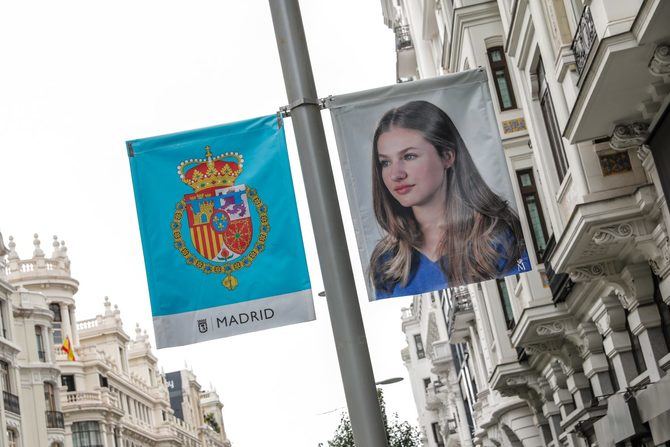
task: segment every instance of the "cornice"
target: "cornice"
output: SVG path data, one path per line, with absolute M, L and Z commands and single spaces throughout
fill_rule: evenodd
M 457 65 L 462 53 L 462 36 L 466 27 L 487 23 L 494 19 L 500 20 L 500 16 L 496 0 L 486 2 L 462 7 L 454 9 L 452 27 L 448 67 L 450 72 L 454 72 L 458 71 Z

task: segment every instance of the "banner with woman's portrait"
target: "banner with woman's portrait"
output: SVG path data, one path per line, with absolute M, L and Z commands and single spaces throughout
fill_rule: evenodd
M 413 295 L 525 272 L 531 269 L 523 237 L 514 195 L 488 87 L 486 74 L 482 69 L 333 97 L 328 99 L 359 249 L 371 299 Z

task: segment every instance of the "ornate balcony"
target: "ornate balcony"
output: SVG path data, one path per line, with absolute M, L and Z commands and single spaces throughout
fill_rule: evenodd
M 407 25 L 402 25 L 394 27 L 397 63 L 396 66 L 397 82 L 403 82 L 413 80 L 417 75 L 417 63 L 414 45 L 412 39 L 409 26 Z
M 19 415 L 21 414 L 20 409 L 19 400 L 18 396 L 3 390 L 3 396 L 4 406 L 5 410 L 13 413 Z
M 617 8 L 607 8 L 608 0 L 595 0 L 583 12 L 572 46 L 579 75 L 579 91 L 562 134 L 571 144 L 595 139 L 612 134 L 614 124 L 641 121 L 646 123 L 651 122 L 664 102 L 667 93 L 663 75 L 669 65 L 664 48 L 670 38 L 670 5 L 666 2 L 621 2 Z
M 578 73 L 581 76 L 587 63 L 592 48 L 594 47 L 597 40 L 597 34 L 589 6 L 585 6 L 571 47 L 574 54 Z
M 446 373 L 452 364 L 452 357 L 451 346 L 448 340 L 440 340 L 432 343 L 433 354 L 431 358 L 433 366 L 433 371 L 437 374 Z
M 470 295 L 467 289 L 453 289 L 450 298 L 450 305 L 447 320 L 447 330 L 450 343 L 459 343 L 464 341 L 469 334 L 469 330 L 468 325 L 475 317 Z
M 64 424 L 63 413 L 59 411 L 46 411 L 45 414 L 46 418 L 47 428 L 51 428 L 64 429 Z
M 110 392 L 105 388 L 96 391 L 89 392 L 77 391 L 69 392 L 65 393 L 65 401 L 63 404 L 63 409 L 69 411 L 84 411 L 93 409 L 95 410 L 110 411 L 121 416 L 124 412 L 116 394 Z

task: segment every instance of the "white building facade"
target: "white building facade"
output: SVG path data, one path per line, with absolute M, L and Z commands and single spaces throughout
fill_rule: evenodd
M 425 445 L 528 446 L 633 446 L 670 445 L 670 279 L 669 213 L 666 198 L 670 183 L 670 125 L 667 121 L 670 86 L 670 2 L 641 0 L 382 0 L 385 23 L 395 30 L 399 83 L 483 66 L 486 70 L 519 213 L 534 270 L 528 273 L 457 289 L 416 297 L 402 319 L 409 347 L 402 353 L 413 383 Z
M 151 446 L 230 447 L 223 425 L 222 405 L 216 393 L 201 391 L 199 385 L 190 402 L 194 411 L 187 417 L 176 417 L 170 402 L 165 375 L 160 371 L 146 333 L 137 327 L 133 338 L 124 331 L 119 309 L 105 297 L 104 312 L 89 320 L 76 321 L 74 296 L 78 289 L 78 282 L 70 275 L 70 262 L 65 245 L 54 237 L 52 255 L 47 257 L 36 234 L 32 257 L 20 260 L 13 238 L 5 247 L 0 236 L 0 316 L 3 331 L 0 340 L 0 374 L 4 405 L 0 409 L 0 422 L 6 427 L 0 440 L 0 446 L 21 447 L 147 447 Z M 69 342 L 75 358 L 62 350 Z M 208 423 L 205 414 L 210 414 Z

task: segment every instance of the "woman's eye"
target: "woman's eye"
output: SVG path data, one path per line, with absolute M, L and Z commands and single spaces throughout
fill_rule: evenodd
M 390 161 L 386 160 L 379 160 L 379 163 L 382 168 L 390 166 Z
M 412 153 L 408 153 L 404 155 L 404 159 L 407 160 L 413 160 L 417 158 L 417 155 Z

